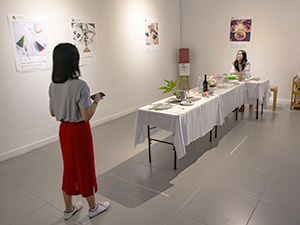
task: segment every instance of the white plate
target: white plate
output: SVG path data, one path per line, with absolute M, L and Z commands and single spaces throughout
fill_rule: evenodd
M 160 110 L 164 110 L 169 109 L 173 106 L 172 105 L 167 103 L 156 103 L 158 104 L 153 105 L 152 109 Z
M 192 106 L 194 103 L 191 101 L 183 101 L 179 104 L 181 105 L 186 106 Z

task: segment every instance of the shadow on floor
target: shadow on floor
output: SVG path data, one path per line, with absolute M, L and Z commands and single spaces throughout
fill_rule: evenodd
M 171 181 L 183 171 L 194 163 L 206 152 L 218 146 L 220 140 L 236 126 L 240 122 L 235 120 L 234 114 L 230 114 L 226 119 L 226 123 L 222 126 L 218 127 L 217 132 L 217 138 L 215 138 L 215 129 L 213 129 L 212 136 L 212 142 L 210 142 L 210 135 L 209 133 L 186 146 L 187 154 L 181 159 L 177 160 L 177 170 L 174 170 L 174 158 L 173 149 L 171 145 L 160 143 L 153 143 L 151 149 L 152 159 L 152 163 L 149 163 L 148 152 L 148 148 L 144 149 L 144 150 L 118 165 L 102 174 L 97 177 L 99 189 L 98 193 L 109 199 L 117 202 L 127 207 L 132 208 L 136 207 L 158 195 L 163 195 L 166 190 L 172 187 Z M 171 143 L 174 136 L 172 134 L 163 140 Z

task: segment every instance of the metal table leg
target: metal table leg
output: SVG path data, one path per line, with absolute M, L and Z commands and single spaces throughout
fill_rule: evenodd
M 149 158 L 149 159 L 150 164 L 152 160 L 151 159 L 151 145 L 150 130 L 150 126 L 149 125 L 147 126 L 148 130 L 148 144 Z
M 174 156 L 174 170 L 178 169 L 177 168 L 177 156 L 175 147 L 173 143 L 168 142 L 152 138 L 151 138 L 150 134 L 150 130 L 156 127 L 151 127 L 151 129 L 149 125 L 147 126 L 148 130 L 148 144 L 149 156 L 149 160 L 150 164 L 152 160 L 151 159 L 151 143 L 152 141 L 156 141 L 161 143 L 168 144 L 173 146 Z
M 263 113 L 263 108 L 264 96 L 262 100 L 261 111 L 261 116 Z
M 257 97 L 257 101 L 256 112 L 256 119 L 258 119 L 258 109 L 259 99 Z
M 215 138 L 217 138 L 217 126 L 215 126 Z
M 177 168 L 177 156 L 176 152 L 175 147 L 173 144 L 174 158 L 174 170 L 178 169 Z

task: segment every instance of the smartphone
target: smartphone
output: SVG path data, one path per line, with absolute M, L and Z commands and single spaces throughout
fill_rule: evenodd
M 99 93 L 100 94 L 100 98 L 101 97 L 107 96 L 102 92 Z M 95 93 L 97 94 L 93 94 L 91 97 L 94 101 L 95 97 L 98 93 Z

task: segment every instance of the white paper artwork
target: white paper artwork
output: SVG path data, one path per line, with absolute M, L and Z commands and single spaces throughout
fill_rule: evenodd
M 230 21 L 230 41 L 229 39 L 230 44 L 230 48 L 243 49 L 249 48 L 251 43 L 252 23 L 252 19 L 248 18 L 249 17 L 243 18 L 238 18 L 232 17 Z
M 77 18 L 72 18 L 71 24 L 72 32 L 72 37 L 74 45 L 77 47 L 80 54 L 81 59 L 82 59 L 86 62 L 90 59 L 94 58 L 96 55 L 97 49 L 96 42 L 96 25 L 95 23 L 90 21 L 88 23 L 86 20 Z
M 159 24 L 157 20 L 153 19 L 145 19 L 145 43 L 148 48 L 150 47 L 154 47 L 156 48 L 158 47 L 160 43 L 159 30 Z
M 179 75 L 182 76 L 189 76 L 190 74 L 190 63 L 179 63 Z
M 43 16 L 15 15 L 9 14 L 8 17 L 10 27 L 13 41 L 13 47 L 15 59 L 16 67 L 17 72 L 35 71 L 44 70 L 50 68 L 50 54 L 48 44 L 48 38 L 47 29 L 48 25 L 47 18 Z

